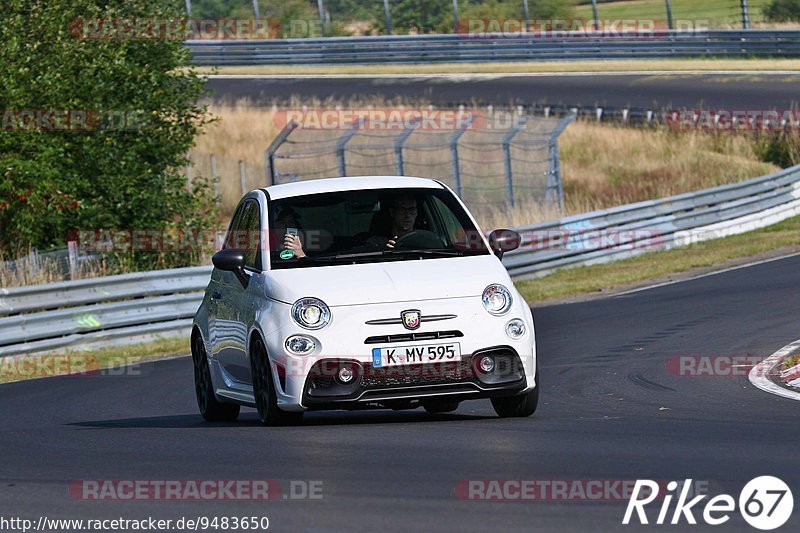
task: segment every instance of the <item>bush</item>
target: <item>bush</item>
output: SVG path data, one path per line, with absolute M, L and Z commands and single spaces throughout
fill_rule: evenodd
M 764 15 L 767 20 L 773 22 L 800 22 L 800 0 L 772 0 L 763 10 Z
M 100 228 L 168 230 L 208 227 L 213 223 L 214 211 L 208 187 L 199 180 L 191 193 L 187 189 L 184 171 L 189 147 L 206 122 L 206 108 L 197 104 L 204 91 L 204 82 L 188 65 L 188 52 L 179 40 L 82 39 L 73 34 L 77 19 L 182 18 L 182 11 L 160 0 L 6 0 L 0 28 L 0 65 L 0 110 L 3 114 L 0 140 L 0 255 L 9 256 L 33 246 L 40 248 L 62 247 L 70 231 Z M 130 265 L 145 268 L 154 262 L 176 267 L 196 260 L 199 254 L 176 256 L 130 253 Z M 52 111 L 72 119 L 70 127 L 58 127 L 55 122 L 21 122 L 27 114 L 53 118 Z M 80 125 L 83 116 L 88 126 Z

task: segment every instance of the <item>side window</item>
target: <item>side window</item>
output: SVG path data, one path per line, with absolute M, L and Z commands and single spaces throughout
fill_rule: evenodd
M 223 249 L 235 249 L 239 248 L 238 243 L 238 232 L 244 212 L 249 202 L 241 204 L 234 214 L 230 223 L 223 247 Z
M 449 207 L 443 203 L 441 199 L 434 196 L 432 199 L 435 209 L 438 212 L 441 222 L 444 226 L 444 233 L 450 243 L 456 243 L 463 242 L 465 239 L 464 231 L 463 227 Z
M 244 213 L 240 227 L 246 236 L 245 239 L 246 243 L 245 252 L 245 266 L 257 270 L 261 270 L 261 242 L 260 211 L 259 205 L 254 201 L 249 201 Z

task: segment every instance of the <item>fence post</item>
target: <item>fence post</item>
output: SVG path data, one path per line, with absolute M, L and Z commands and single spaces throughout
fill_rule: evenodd
M 324 5 L 323 0 L 317 0 L 318 11 L 319 17 L 321 36 L 325 38 L 325 24 L 324 9 Z
M 192 183 L 191 168 L 191 164 L 187 162 L 186 167 L 186 174 L 188 190 L 191 192 L 193 188 Z
M 217 174 L 216 157 L 213 153 L 210 156 L 212 179 L 214 188 L 215 200 L 217 208 L 219 208 L 221 204 L 221 198 L 219 188 L 219 182 Z
M 398 176 L 404 176 L 403 145 L 408 138 L 415 130 L 419 124 L 419 118 L 412 120 L 406 128 L 397 138 L 394 143 L 394 147 L 396 163 L 396 172 Z
M 76 241 L 68 241 L 68 258 L 70 273 L 70 279 L 75 281 L 78 277 L 79 270 L 78 259 L 78 249 Z
M 391 20 L 391 13 L 389 4 L 389 0 L 383 0 L 384 12 L 385 18 L 386 34 L 390 36 L 392 35 Z
M 596 31 L 599 27 L 599 14 L 598 9 L 597 0 L 592 0 L 593 18 L 593 26 Z
M 506 193 L 506 203 L 508 208 L 513 208 L 515 203 L 514 195 L 513 176 L 513 169 L 510 151 L 510 144 L 514 136 L 527 124 L 528 117 L 522 116 L 517 117 L 517 124 L 512 127 L 505 135 L 503 141 L 504 164 Z
M 276 152 L 298 125 L 293 119 L 285 125 L 281 131 L 271 143 L 268 147 L 265 152 L 266 178 L 268 186 L 276 185 L 276 178 L 277 174 L 275 168 L 275 163 L 274 158 Z
M 748 0 L 741 0 L 741 4 L 742 18 L 743 29 L 747 30 L 750 29 L 750 24 L 749 7 Z
M 346 145 L 359 129 L 364 126 L 364 118 L 360 118 L 355 122 L 354 122 L 349 130 L 340 137 L 337 141 L 336 149 L 339 172 L 339 176 L 343 177 L 347 175 L 346 169 L 345 152 Z
M 668 24 L 668 28 L 671 30 L 674 30 L 673 17 L 671 5 L 671 0 L 665 0 L 666 2 L 666 8 Z
M 525 31 L 526 33 L 530 32 L 530 24 L 529 7 L 528 0 L 523 0 L 523 7 L 525 23 Z
M 252 2 L 254 14 L 255 19 L 260 19 L 260 12 L 258 2 L 258 0 L 252 0 Z
M 452 0 L 453 11 L 454 23 L 454 34 L 459 34 L 459 21 L 458 4 L 458 0 Z
M 450 145 L 452 161 L 454 183 L 454 187 L 458 196 L 463 199 L 463 188 L 461 180 L 460 165 L 458 150 L 458 144 L 461 138 L 471 126 L 474 117 L 471 113 L 467 120 L 461 125 L 460 129 L 453 134 L 450 139 Z
M 245 165 L 243 161 L 239 159 L 239 170 L 241 183 L 242 197 L 248 192 L 247 189 L 246 176 L 245 169 Z
M 186 9 L 187 15 L 191 15 L 191 0 L 185 0 Z
M 565 129 L 570 124 L 578 117 L 574 112 L 559 121 L 555 129 L 551 133 L 548 146 L 549 150 L 549 169 L 547 174 L 547 178 L 545 196 L 545 202 L 551 204 L 557 204 L 560 211 L 563 211 L 564 206 L 563 189 L 563 183 L 560 166 L 560 155 L 558 145 L 558 139 Z

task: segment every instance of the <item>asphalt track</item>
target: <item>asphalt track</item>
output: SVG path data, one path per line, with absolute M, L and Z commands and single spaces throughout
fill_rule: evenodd
M 794 489 L 796 503 L 800 498 L 800 474 L 797 457 L 800 404 L 755 390 L 743 377 L 681 377 L 667 371 L 667 361 L 675 355 L 769 355 L 800 336 L 800 257 L 793 257 L 707 277 L 602 300 L 535 309 L 543 386 L 539 411 L 531 419 L 496 419 L 488 401 L 466 403 L 453 415 L 430 416 L 422 411 L 312 412 L 301 427 L 267 428 L 256 426 L 254 412 L 248 409 L 236 424 L 207 424 L 197 415 L 189 357 L 145 365 L 139 375 L 52 378 L 0 386 L 0 507 L 2 516 L 81 518 L 171 518 L 205 516 L 268 516 L 277 531 L 605 531 L 648 528 L 620 526 L 626 503 L 461 501 L 453 491 L 458 481 L 470 479 L 607 480 L 646 478 L 671 481 L 692 478 L 709 482 L 712 494 L 737 494 L 749 479 L 763 475 L 778 475 Z M 85 479 L 244 479 L 323 480 L 322 501 L 231 502 L 154 501 L 136 502 L 78 501 L 67 494 L 70 482 Z M 719 531 L 754 531 L 735 513 Z M 797 528 L 800 512 L 796 507 L 787 529 Z
M 347 101 L 352 98 L 368 100 L 375 97 L 411 101 L 420 100 L 437 105 L 460 104 L 530 105 L 535 104 L 629 107 L 656 109 L 710 108 L 740 111 L 785 110 L 800 102 L 800 75 L 707 74 L 699 75 L 622 75 L 493 76 L 455 76 L 438 78 L 390 77 L 329 77 L 209 79 L 206 86 L 213 91 L 211 99 L 218 101 L 233 101 L 246 98 L 259 105 L 287 103 L 293 96 L 307 103 L 310 99 Z

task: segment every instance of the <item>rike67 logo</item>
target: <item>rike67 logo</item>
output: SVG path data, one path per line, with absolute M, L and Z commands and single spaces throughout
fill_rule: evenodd
M 637 480 L 623 519 L 622 524 L 627 525 L 633 520 L 645 525 L 650 523 L 645 507 L 657 500 L 661 500 L 661 504 L 655 524 L 662 525 L 668 523 L 674 525 L 684 522 L 693 525 L 698 524 L 694 512 L 702 513 L 702 519 L 706 524 L 715 526 L 725 524 L 737 508 L 737 503 L 733 496 L 722 494 L 709 499 L 704 506 L 700 505 L 709 495 L 699 495 L 690 499 L 690 491 L 693 484 L 691 479 L 686 479 L 682 486 L 674 480 L 666 485 L 666 494 L 659 494 L 660 483 L 649 480 Z M 770 476 L 762 476 L 749 481 L 739 494 L 738 509 L 745 521 L 753 527 L 762 530 L 774 530 L 785 524 L 791 516 L 793 509 L 793 497 L 788 485 L 780 479 Z M 677 495 L 677 502 L 669 520 L 672 503 Z

